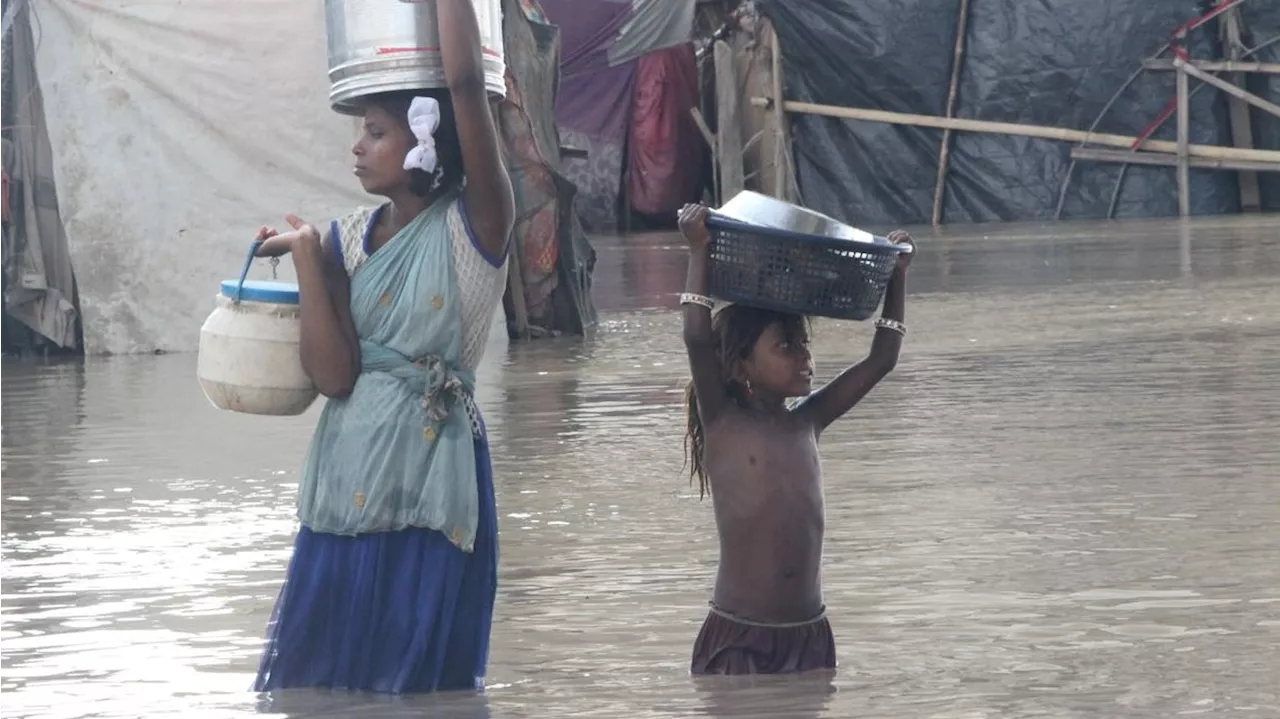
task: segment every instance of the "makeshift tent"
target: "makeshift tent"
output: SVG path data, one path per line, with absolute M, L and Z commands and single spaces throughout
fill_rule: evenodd
M 53 155 L 46 124 L 44 103 L 36 76 L 34 57 L 34 37 L 26 4 L 14 1 L 4 4 L 3 147 L 3 242 L 4 352 L 78 352 L 81 347 L 81 329 L 76 296 L 77 289 L 68 244 L 58 204 L 58 194 L 53 175 Z
M 323 3 L 288 0 L 259 0 L 250 6 L 211 0 L 150 3 L 86 3 L 75 0 L 43 0 L 23 3 L 35 36 L 31 50 L 48 126 L 52 183 L 31 183 L 24 192 L 54 189 L 77 279 L 87 353 L 193 351 L 221 280 L 238 274 L 255 231 L 262 223 L 281 227 L 289 211 L 317 223 L 380 199 L 366 196 L 351 175 L 350 148 L 358 133 L 358 120 L 329 111 Z M 529 257 L 531 247 L 565 242 L 538 256 L 543 264 L 514 273 L 534 294 L 525 300 L 531 324 L 545 320 L 561 331 L 577 332 L 595 319 L 589 296 L 590 248 L 561 208 L 572 205 L 572 187 L 560 177 L 546 194 L 527 193 L 517 200 L 523 218 L 552 216 L 549 228 L 526 244 L 518 234 L 514 246 Z M 540 143 L 557 143 L 549 109 L 534 100 L 523 112 L 508 108 L 504 137 L 537 135 Z M 553 177 L 556 151 L 540 147 L 532 153 L 508 151 L 508 160 Z M 77 287 L 54 274 L 46 275 L 45 305 L 60 312 Z M 250 277 L 271 277 L 266 261 L 255 263 Z M 508 0 L 505 6 L 537 10 L 533 0 Z M 292 279 L 291 262 L 279 263 L 280 280 Z M 523 13 L 506 17 L 528 32 Z M 44 209 L 53 194 L 30 195 Z M 519 66 L 524 80 L 531 76 L 532 62 Z M 553 62 L 543 83 L 554 88 Z M 46 273 L 65 266 L 46 261 Z
M 507 164 L 516 198 L 516 219 L 510 259 L 511 285 L 505 300 L 509 336 L 515 338 L 565 332 L 579 335 L 596 322 L 590 291 L 595 256 L 574 210 L 575 186 L 560 173 L 560 141 L 554 115 L 560 51 L 559 34 L 534 0 L 503 0 L 504 36 L 508 67 L 506 100 L 499 105 L 497 121 L 506 148 Z
M 697 106 L 698 82 L 691 40 L 697 0 L 540 0 L 549 20 L 559 27 L 563 46 L 556 114 L 564 145 L 580 152 L 564 159 L 563 170 L 579 189 L 577 206 L 582 223 L 591 231 L 611 231 L 619 225 L 620 204 L 644 215 L 674 212 L 681 204 L 698 197 L 703 165 L 699 157 L 706 150 L 688 111 Z
M 954 116 L 1138 136 L 1160 117 L 1175 93 L 1173 72 L 1146 72 L 1118 96 L 1124 82 L 1182 26 L 1207 12 L 1215 3 L 1199 0 L 1043 0 L 1034 3 L 1017 0 L 757 0 L 758 7 L 772 21 L 781 47 L 787 100 L 937 117 L 945 114 L 961 8 L 968 12 Z M 789 112 L 793 149 L 803 202 L 816 209 L 860 224 L 897 224 L 930 222 L 943 130 Z M 956 132 L 951 146 L 943 212 L 946 221 L 1036 220 L 1055 217 L 1071 157 L 1070 143 L 998 134 Z M 1067 184 L 1062 218 L 1103 218 L 1113 203 L 1117 217 L 1146 217 L 1178 214 L 1176 173 L 1167 167 L 1080 163 Z M 1216 2 L 1239 7 L 1246 31 L 1245 46 L 1262 48 L 1249 60 L 1280 61 L 1280 3 L 1273 0 Z M 1193 214 L 1238 212 L 1240 199 L 1236 173 L 1194 168 L 1190 173 Z M 1190 104 L 1191 143 L 1232 145 L 1228 105 L 1221 92 L 1197 92 Z M 1197 27 L 1188 34 L 1188 54 L 1198 58 L 1222 57 L 1217 20 Z M 1254 147 L 1280 151 L 1280 120 L 1256 109 L 1252 113 Z M 1280 210 L 1280 175 L 1259 173 L 1263 209 Z M 1274 103 L 1280 103 L 1280 76 L 1254 75 L 1247 88 Z M 1154 138 L 1173 140 L 1173 122 L 1165 122 Z

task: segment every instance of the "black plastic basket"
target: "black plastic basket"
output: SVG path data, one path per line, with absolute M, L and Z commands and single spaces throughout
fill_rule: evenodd
M 880 304 L 899 255 L 898 246 L 811 235 L 748 224 L 711 213 L 706 221 L 712 237 L 709 294 L 722 300 L 767 309 L 840 319 L 863 320 L 869 318 Z

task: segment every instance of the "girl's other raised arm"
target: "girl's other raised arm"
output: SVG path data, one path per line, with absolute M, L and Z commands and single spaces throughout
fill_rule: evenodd
M 809 416 L 819 432 L 849 411 L 886 376 L 896 367 L 905 332 L 905 293 L 908 267 L 915 255 L 914 251 L 900 256 L 887 287 L 881 318 L 878 322 L 870 353 L 864 360 L 846 369 L 830 382 L 804 400 L 795 410 Z M 888 236 L 889 241 L 914 245 L 914 240 L 904 232 L 896 231 Z

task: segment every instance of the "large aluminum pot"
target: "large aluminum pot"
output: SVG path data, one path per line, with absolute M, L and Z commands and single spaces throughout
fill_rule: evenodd
M 446 86 L 439 49 L 435 2 L 397 2 L 393 0 L 325 0 L 331 107 L 342 114 L 359 114 L 357 99 L 375 93 L 442 88 Z M 483 54 L 486 87 L 492 96 L 505 97 L 505 66 L 502 33 L 501 0 L 474 0 Z
M 878 241 L 872 234 L 838 221 L 824 214 L 753 191 L 743 190 L 716 211 L 720 215 L 753 225 L 804 234 L 872 243 Z

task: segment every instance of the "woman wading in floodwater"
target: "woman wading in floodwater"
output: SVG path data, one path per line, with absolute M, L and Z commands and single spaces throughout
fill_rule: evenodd
M 301 355 L 306 371 L 327 400 L 305 462 L 299 492 L 300 527 L 288 573 L 269 625 L 268 640 L 255 686 L 257 691 L 308 686 L 400 693 L 480 687 L 485 673 L 496 584 L 497 536 L 492 470 L 483 421 L 473 400 L 474 374 L 505 286 L 507 243 L 513 217 L 513 200 L 485 90 L 478 26 L 471 0 L 436 0 L 442 60 L 449 90 L 370 97 L 365 104 L 363 134 L 353 148 L 355 172 L 365 190 L 389 201 L 371 210 L 361 209 L 331 223 L 323 233 L 292 215 L 290 233 L 261 229 L 259 256 L 293 255 L 301 291 Z

